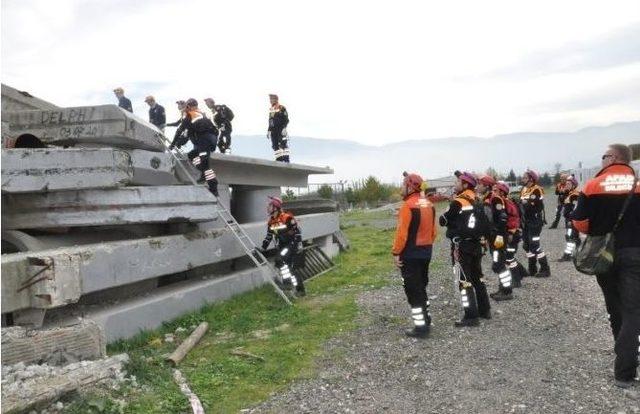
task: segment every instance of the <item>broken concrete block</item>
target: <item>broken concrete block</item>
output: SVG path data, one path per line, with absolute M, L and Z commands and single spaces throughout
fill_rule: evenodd
M 116 190 L 86 190 L 6 195 L 2 195 L 2 225 L 4 229 L 39 229 L 132 224 L 138 223 L 195 222 L 215 220 L 217 216 L 215 208 L 216 199 L 203 185 L 191 186 L 124 187 Z
M 20 91 L 14 88 L 4 84 L 1 84 L 1 106 L 2 112 L 8 111 L 29 110 L 57 110 L 61 108 L 51 103 L 38 98 L 25 91 Z
M 61 365 L 57 362 L 75 362 L 80 360 L 97 359 L 106 356 L 106 341 L 102 330 L 94 321 L 84 321 L 67 327 L 36 330 L 28 330 L 23 327 L 16 327 L 2 328 L 2 365 L 11 365 L 21 362 L 27 364 L 47 362 L 51 365 Z
M 166 147 L 164 143 L 162 133 L 152 125 L 115 105 L 103 105 L 63 108 L 56 110 L 36 110 L 9 112 L 2 112 L 3 120 L 9 122 L 9 135 L 16 137 L 16 146 L 20 146 L 20 137 L 28 135 L 34 136 L 46 145 L 67 146 L 82 146 L 115 147 L 129 149 L 140 149 L 159 152 L 164 152 Z

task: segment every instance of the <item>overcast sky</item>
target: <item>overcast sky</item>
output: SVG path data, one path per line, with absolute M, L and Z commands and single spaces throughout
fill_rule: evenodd
M 483 136 L 520 131 L 571 131 L 584 127 L 640 119 L 640 4 L 637 0 L 623 1 L 393 1 L 278 1 L 58 0 L 2 0 L 2 82 L 63 106 L 115 103 L 112 88 L 123 86 L 138 115 L 147 118 L 144 96 L 151 93 L 168 109 L 169 119 L 177 118 L 174 102 L 179 98 L 211 96 L 235 110 L 235 134 L 265 134 L 269 93 L 278 93 L 291 114 L 290 134 L 322 138 L 342 138 L 375 145 L 404 140 L 462 136 Z

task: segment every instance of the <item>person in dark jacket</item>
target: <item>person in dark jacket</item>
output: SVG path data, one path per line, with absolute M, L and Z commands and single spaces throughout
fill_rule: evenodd
M 464 317 L 454 325 L 458 327 L 475 326 L 479 325 L 479 318 L 491 319 L 490 303 L 486 286 L 483 280 L 481 261 L 482 255 L 481 235 L 477 234 L 479 224 L 474 212 L 474 206 L 476 199 L 475 188 L 477 184 L 476 178 L 470 173 L 456 171 L 457 180 L 455 188 L 456 193 L 447 210 L 439 217 L 440 226 L 446 226 L 446 237 L 451 239 L 451 255 L 454 272 L 458 278 L 462 304 L 464 311 Z
M 211 111 L 212 115 L 212 121 L 219 131 L 218 144 L 218 148 L 222 154 L 231 153 L 231 142 L 232 122 L 234 115 L 230 108 L 223 104 L 216 105 L 215 101 L 211 98 L 206 98 L 205 102 L 207 106 Z
M 132 106 L 132 104 L 130 100 L 124 96 L 124 92 L 123 88 L 119 87 L 113 90 L 113 91 L 115 95 L 118 99 L 118 106 L 123 109 L 133 113 Z
M 595 275 L 602 290 L 615 343 L 614 349 L 616 356 L 614 366 L 615 385 L 624 388 L 632 386 L 638 373 L 638 356 L 640 337 L 640 186 L 636 178 L 636 173 L 629 164 L 632 156 L 630 148 L 622 144 L 612 144 L 602 157 L 602 168 L 592 180 L 588 181 L 579 195 L 577 204 L 571 216 L 573 227 L 581 233 L 592 235 L 603 235 L 612 231 L 618 216 L 629 193 L 634 192 L 630 203 L 614 235 L 614 261 L 612 270 L 608 273 Z
M 163 132 L 166 124 L 166 119 L 165 108 L 157 103 L 152 95 L 145 98 L 145 102 L 150 106 L 149 113 L 149 122 L 157 127 Z
M 193 143 L 193 148 L 187 155 L 192 164 L 202 173 L 201 177 L 198 181 L 206 181 L 210 191 L 213 195 L 218 196 L 218 181 L 215 173 L 213 169 L 209 168 L 210 154 L 215 151 L 218 132 L 211 120 L 198 110 L 198 104 L 195 99 L 191 98 L 186 101 L 185 114 L 179 126 L 173 141 L 168 149 L 172 150 L 175 146 L 179 148 L 186 143 L 183 137 L 183 132 L 186 132 L 186 137 Z
M 429 264 L 431 259 L 432 247 L 437 231 L 435 224 L 435 207 L 426 197 L 423 187 L 424 183 L 423 179 L 417 174 L 407 174 L 404 179 L 403 186 L 403 197 L 404 201 L 398 213 L 398 223 L 392 250 L 392 254 L 396 265 L 400 269 L 406 296 L 411 308 L 411 314 L 414 325 L 413 329 L 406 332 L 406 336 L 421 338 L 427 337 L 430 329 L 431 319 L 429 311 L 429 302 L 427 294 Z
M 287 127 L 289 123 L 288 113 L 285 107 L 279 103 L 279 99 L 277 95 L 271 93 L 269 97 L 271 105 L 269 112 L 269 123 L 267 136 L 272 141 L 272 148 L 274 151 L 275 160 L 288 163 L 290 160 L 290 151 L 288 145 L 288 140 Z

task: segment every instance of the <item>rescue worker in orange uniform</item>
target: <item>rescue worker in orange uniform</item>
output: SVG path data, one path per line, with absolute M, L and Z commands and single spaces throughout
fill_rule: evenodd
M 275 264 L 279 271 L 284 285 L 288 288 L 293 287 L 299 296 L 304 296 L 306 292 L 303 279 L 300 275 L 296 273 L 296 268 L 303 253 L 303 246 L 301 234 L 297 221 L 291 213 L 282 210 L 282 199 L 275 197 L 269 197 L 268 209 L 269 219 L 267 225 L 267 233 L 262 244 L 262 250 L 265 252 L 274 239 L 278 253 Z
M 455 323 L 456 327 L 475 326 L 479 325 L 479 318 L 491 319 L 490 303 L 486 286 L 482 278 L 482 271 L 481 264 L 482 252 L 481 239 L 486 236 L 478 232 L 480 226 L 474 212 L 474 205 L 476 198 L 474 190 L 477 184 L 476 178 L 468 172 L 458 173 L 455 189 L 456 193 L 447 210 L 439 218 L 440 226 L 447 226 L 446 237 L 452 241 L 451 251 L 454 273 L 458 280 L 459 289 L 461 294 L 461 301 L 464 312 L 463 318 Z
M 429 264 L 432 256 L 432 246 L 437 232 L 435 224 L 435 206 L 426 198 L 424 181 L 418 174 L 406 174 L 402 186 L 403 203 L 398 214 L 398 222 L 392 252 L 395 264 L 400 269 L 403 280 L 404 290 L 411 309 L 411 314 L 414 326 L 412 330 L 405 332 L 408 337 L 424 338 L 428 335 L 431 323 L 431 317 L 429 311 L 429 302 L 427 293 Z
M 285 107 L 279 103 L 279 99 L 277 95 L 271 93 L 269 96 L 271 106 L 269 110 L 269 123 L 267 137 L 272 141 L 272 148 L 274 151 L 275 160 L 288 163 L 290 162 L 290 151 L 288 145 L 288 138 L 287 127 L 289 123 L 288 113 Z
M 580 193 L 577 189 L 578 185 L 577 181 L 572 175 L 565 179 L 565 186 L 566 196 L 564 200 L 563 212 L 563 216 L 565 220 L 565 238 L 566 242 L 565 249 L 562 256 L 558 261 L 560 262 L 571 261 L 576 250 L 580 243 L 579 232 L 575 230 L 570 218 L 575 207 Z
M 545 223 L 544 210 L 544 189 L 537 184 L 540 176 L 534 171 L 530 170 L 526 170 L 522 179 L 523 186 L 521 190 L 520 197 L 523 227 L 523 247 L 526 253 L 528 260 L 528 269 L 529 275 L 537 277 L 548 277 L 551 275 L 547 257 L 541 246 L 541 231 Z M 538 272 L 537 263 L 541 266 Z
M 209 163 L 210 153 L 215 151 L 217 140 L 218 132 L 213 124 L 202 112 L 198 110 L 198 104 L 195 99 L 191 98 L 186 101 L 185 114 L 175 135 L 174 139 L 169 148 L 171 151 L 175 146 L 179 148 L 186 143 L 182 137 L 185 130 L 188 138 L 193 143 L 193 148 L 187 155 L 192 164 L 201 172 L 201 176 L 198 181 L 204 180 L 207 184 L 210 191 L 213 195 L 218 196 L 218 181 L 214 170 L 210 168 Z
M 504 255 L 505 265 L 509 270 L 511 275 L 514 288 L 521 287 L 522 279 L 528 275 L 526 269 L 519 263 L 515 257 L 522 234 L 520 214 L 519 208 L 515 202 L 509 198 L 509 187 L 504 181 L 498 181 L 494 187 L 494 194 L 501 200 L 506 216 L 506 236 L 503 236 L 506 247 Z M 498 210 L 496 202 L 496 209 Z
M 560 179 L 558 183 L 556 183 L 555 192 L 557 196 L 557 203 L 556 214 L 553 222 L 549 229 L 556 229 L 559 223 L 564 207 L 564 202 L 567 195 L 567 189 L 565 188 L 566 182 L 568 175 L 564 173 L 560 174 Z
M 501 182 L 496 182 L 493 188 L 489 204 L 491 209 L 492 235 L 490 240 L 490 244 L 492 255 L 492 271 L 498 275 L 499 286 L 498 291 L 490 294 L 489 296 L 496 301 L 509 300 L 513 298 L 512 292 L 514 287 L 513 278 L 510 270 L 507 265 L 507 252 L 509 231 L 508 226 L 509 222 L 507 209 L 509 200 L 504 194 L 504 188 L 505 184 Z M 508 186 L 505 191 L 508 193 Z

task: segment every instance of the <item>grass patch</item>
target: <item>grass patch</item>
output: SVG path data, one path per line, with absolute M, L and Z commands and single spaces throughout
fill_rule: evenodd
M 382 287 L 390 282 L 389 274 L 393 268 L 390 252 L 393 231 L 377 229 L 365 225 L 349 227 L 345 231 L 351 243 L 351 250 L 336 258 L 336 268 L 320 277 L 309 281 L 307 286 L 308 296 L 297 301 L 295 306 L 288 308 L 269 286 L 249 292 L 220 303 L 213 304 L 166 324 L 160 329 L 142 333 L 129 340 L 116 342 L 108 347 L 109 354 L 127 352 L 131 359 L 126 371 L 136 377 L 139 387 L 124 386 L 120 389 L 77 398 L 64 409 L 68 413 L 169 413 L 190 412 L 188 402 L 173 382 L 170 368 L 163 360 L 163 356 L 175 349 L 177 343 L 164 343 L 164 333 L 174 333 L 177 327 L 184 327 L 191 331 L 190 327 L 204 321 L 209 322 L 210 330 L 180 365 L 193 391 L 199 396 L 207 412 L 234 412 L 265 400 L 273 393 L 283 389 L 294 380 L 311 376 L 327 340 L 356 328 L 357 305 L 355 299 L 358 292 Z M 238 348 L 262 357 L 264 361 L 231 355 L 231 351 Z M 361 219 L 369 219 L 364 212 L 348 213 Z M 389 213 L 383 212 L 382 220 L 392 217 Z M 178 340 L 184 340 L 186 333 L 176 335 Z M 381 212 L 374 212 L 372 219 L 376 219 Z M 118 400 L 127 401 L 124 409 Z

